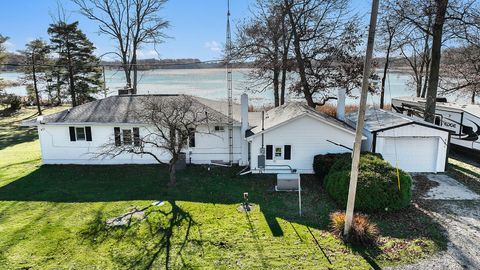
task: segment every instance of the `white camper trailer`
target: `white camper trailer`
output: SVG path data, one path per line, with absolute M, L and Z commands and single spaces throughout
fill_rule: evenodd
M 474 150 L 480 151 L 480 105 L 462 105 L 448 101 L 444 98 L 438 98 L 436 105 L 436 111 L 434 124 L 450 130 L 454 133 L 451 136 L 451 143 L 455 145 Z M 423 119 L 426 102 L 425 98 L 409 97 L 402 97 L 398 98 L 392 98 L 392 110 L 415 118 Z

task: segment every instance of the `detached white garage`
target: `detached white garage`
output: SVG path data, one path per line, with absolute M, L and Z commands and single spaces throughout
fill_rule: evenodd
M 450 137 L 450 131 L 427 122 L 420 120 L 414 119 L 404 115 L 388 111 L 377 109 L 371 109 L 366 112 L 364 134 L 367 138 L 362 144 L 362 151 L 369 151 L 381 154 L 385 160 L 389 161 L 395 167 L 397 163 L 399 168 L 409 172 L 444 172 L 446 168 L 448 155 L 448 148 Z M 352 126 L 356 126 L 357 114 L 351 114 L 347 116 L 347 123 Z

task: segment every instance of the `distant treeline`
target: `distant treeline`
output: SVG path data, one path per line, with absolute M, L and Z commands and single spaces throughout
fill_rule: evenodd
M 203 61 L 193 58 L 183 58 L 181 59 L 145 59 L 137 60 L 138 70 L 168 69 L 194 69 L 217 68 L 222 68 L 226 66 L 223 61 Z M 20 54 L 8 52 L 4 64 L 0 68 L 1 71 L 21 71 L 21 67 L 25 62 L 24 56 Z M 121 61 L 101 61 L 100 65 L 104 66 L 108 70 L 116 70 L 121 68 Z M 251 64 L 247 63 L 237 63 L 233 64 L 233 68 L 247 68 L 251 67 Z

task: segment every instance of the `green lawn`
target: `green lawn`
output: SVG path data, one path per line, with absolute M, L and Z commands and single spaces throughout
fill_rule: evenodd
M 414 207 L 400 213 L 371 216 L 379 225 L 382 235 L 378 246 L 367 249 L 347 246 L 328 231 L 328 214 L 336 208 L 313 178 L 304 178 L 303 217 L 298 216 L 296 193 L 277 193 L 271 191 L 275 181 L 271 176 L 237 176 L 238 168 L 225 168 L 194 166 L 178 174 L 178 187 L 167 188 L 168 176 L 166 168 L 154 166 L 41 166 L 39 145 L 34 131 L 18 127 L 18 121 L 34 113 L 33 109 L 23 109 L 21 113 L 13 118 L 0 120 L 0 269 L 133 269 L 164 268 L 166 264 L 171 268 L 244 269 L 260 268 L 325 269 L 364 269 L 413 261 L 445 247 L 445 239 L 434 222 Z M 129 226 L 109 227 L 104 224 L 106 220 L 135 208 L 146 208 L 144 220 L 133 219 Z M 256 205 L 251 213 L 240 213 L 236 209 L 242 199 L 243 192 L 249 192 L 251 201 Z M 162 206 L 149 206 L 155 199 L 167 202 Z

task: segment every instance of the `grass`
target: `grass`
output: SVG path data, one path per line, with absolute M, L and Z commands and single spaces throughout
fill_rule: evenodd
M 445 247 L 445 239 L 437 224 L 421 211 L 414 207 L 398 213 L 372 215 L 371 219 L 378 224 L 381 234 L 379 245 L 368 249 L 346 245 L 329 231 L 328 214 L 337 209 L 313 177 L 304 177 L 303 215 L 299 218 L 296 193 L 273 193 L 274 178 L 266 175 L 238 177 L 239 168 L 224 168 L 193 166 L 179 173 L 177 187 L 167 188 L 168 171 L 162 166 L 41 166 L 39 145 L 33 130 L 18 127 L 19 121 L 35 113 L 33 109 L 22 109 L 21 113 L 12 118 L 0 119 L 0 269 L 129 269 L 168 268 L 247 269 L 291 268 L 296 269 L 369 269 L 415 261 Z M 128 226 L 109 227 L 104 224 L 106 220 L 131 210 L 145 208 L 144 219 L 133 219 Z M 252 212 L 246 214 L 236 211 L 244 192 L 249 192 L 251 202 L 255 205 Z M 150 206 L 155 199 L 167 202 L 162 206 Z

